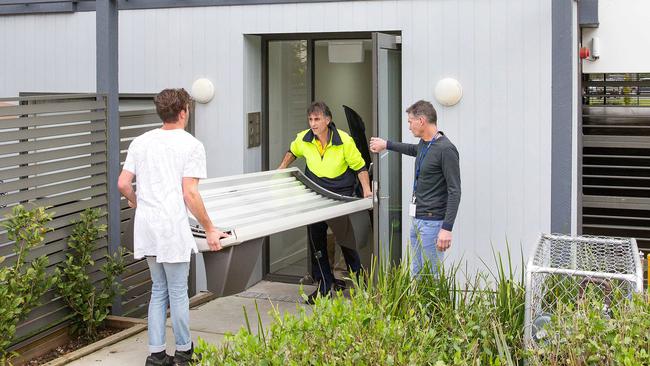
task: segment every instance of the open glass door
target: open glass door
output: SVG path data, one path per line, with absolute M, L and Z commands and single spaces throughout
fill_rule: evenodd
M 391 262 L 396 263 L 400 261 L 402 253 L 402 241 L 401 158 L 398 154 L 385 151 L 379 154 L 373 154 L 373 181 L 374 203 L 373 215 L 374 235 L 374 252 L 382 264 Z M 400 37 L 395 35 L 380 33 L 372 33 L 373 51 L 373 135 L 389 140 L 396 141 L 401 141 L 401 56 Z

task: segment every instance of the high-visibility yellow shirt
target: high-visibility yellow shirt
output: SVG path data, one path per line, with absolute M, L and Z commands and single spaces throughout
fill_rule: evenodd
M 345 132 L 337 129 L 332 122 L 330 125 L 330 142 L 323 148 L 317 138 L 310 129 L 305 130 L 297 134 L 295 140 L 291 143 L 290 150 L 292 154 L 298 158 L 305 157 L 307 168 L 316 176 L 320 178 L 327 178 L 332 179 L 340 177 L 350 169 L 356 172 L 363 170 L 365 167 L 365 162 L 355 144 L 354 140 Z
M 331 132 L 329 135 L 329 141 L 327 145 L 323 147 L 319 139 L 315 138 L 314 139 L 319 153 L 321 157 L 323 157 L 326 150 L 330 145 L 331 147 L 332 138 L 333 134 Z

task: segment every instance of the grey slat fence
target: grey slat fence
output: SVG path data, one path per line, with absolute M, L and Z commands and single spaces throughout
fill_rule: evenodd
M 51 206 L 48 210 L 55 216 L 49 226 L 54 229 L 47 234 L 45 245 L 33 250 L 29 258 L 45 255 L 49 257 L 51 271 L 66 258 L 67 239 L 73 229 L 71 224 L 85 208 L 97 207 L 107 211 L 108 189 L 116 189 L 116 182 L 107 182 L 107 140 L 106 97 L 93 94 L 61 94 L 21 93 L 21 97 L 0 99 L 0 220 L 10 213 L 13 206 L 20 204 L 30 207 Z M 162 124 L 155 111 L 152 94 L 120 94 L 120 165 L 124 161 L 129 144 L 137 136 Z M 19 325 L 17 332 L 18 341 L 12 348 L 18 348 L 44 337 L 66 326 L 70 312 L 53 290 L 42 297 L 42 305 L 31 312 L 28 318 Z M 120 278 L 127 292 L 121 297 L 122 315 L 136 317 L 146 316 L 150 293 L 151 283 L 146 261 L 135 260 L 130 253 L 126 258 L 128 264 L 126 273 Z M 134 211 L 122 198 L 121 205 L 121 245 L 132 249 L 132 222 Z M 101 279 L 100 268 L 108 251 L 107 237 L 103 236 L 97 244 L 97 248 L 93 254 L 96 263 L 89 273 L 94 282 Z M 14 262 L 12 245 L 5 231 L 0 230 L 0 255 L 7 258 L 1 265 L 9 265 Z M 189 120 L 188 131 L 193 133 L 193 120 Z M 104 216 L 102 223 L 108 222 Z
M 106 211 L 108 190 L 106 148 L 106 97 L 93 94 L 71 94 L 0 99 L 0 194 L 0 220 L 4 221 L 15 205 L 22 204 L 28 207 L 46 206 L 55 219 L 48 224 L 53 230 L 46 235 L 45 244 L 31 252 L 29 258 L 45 255 L 49 258 L 48 271 L 53 271 L 65 258 L 67 247 L 67 239 L 72 229 L 71 221 L 75 220 L 85 208 L 98 207 Z M 45 336 L 65 326 L 70 313 L 63 302 L 51 289 L 42 298 L 42 305 L 31 312 L 26 320 L 18 326 L 16 348 Z M 107 237 L 102 237 L 92 255 L 97 262 L 90 272 L 91 277 L 95 282 L 101 278 L 100 268 L 107 253 Z M 7 258 L 1 265 L 6 266 L 15 262 L 12 244 L 7 237 L 6 231 L 0 229 L 0 256 Z

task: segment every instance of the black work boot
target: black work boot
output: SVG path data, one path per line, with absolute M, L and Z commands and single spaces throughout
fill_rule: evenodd
M 172 366 L 173 364 L 173 357 L 169 355 L 167 355 L 165 351 L 162 351 L 157 353 L 153 353 L 148 356 L 146 360 L 145 366 Z
M 171 365 L 178 366 L 185 366 L 189 365 L 192 360 L 193 352 L 193 344 L 192 344 L 190 349 L 186 351 L 175 351 L 175 353 L 173 359 L 173 364 Z

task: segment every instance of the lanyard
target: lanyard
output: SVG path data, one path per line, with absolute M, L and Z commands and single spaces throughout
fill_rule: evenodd
M 416 162 L 416 168 L 413 186 L 413 196 L 412 200 L 414 204 L 415 203 L 415 199 L 416 191 L 418 180 L 420 173 L 422 164 L 425 157 L 428 151 L 431 146 L 437 139 L 439 135 L 439 133 L 437 133 L 427 145 L 425 149 L 423 149 L 421 154 L 417 157 Z

